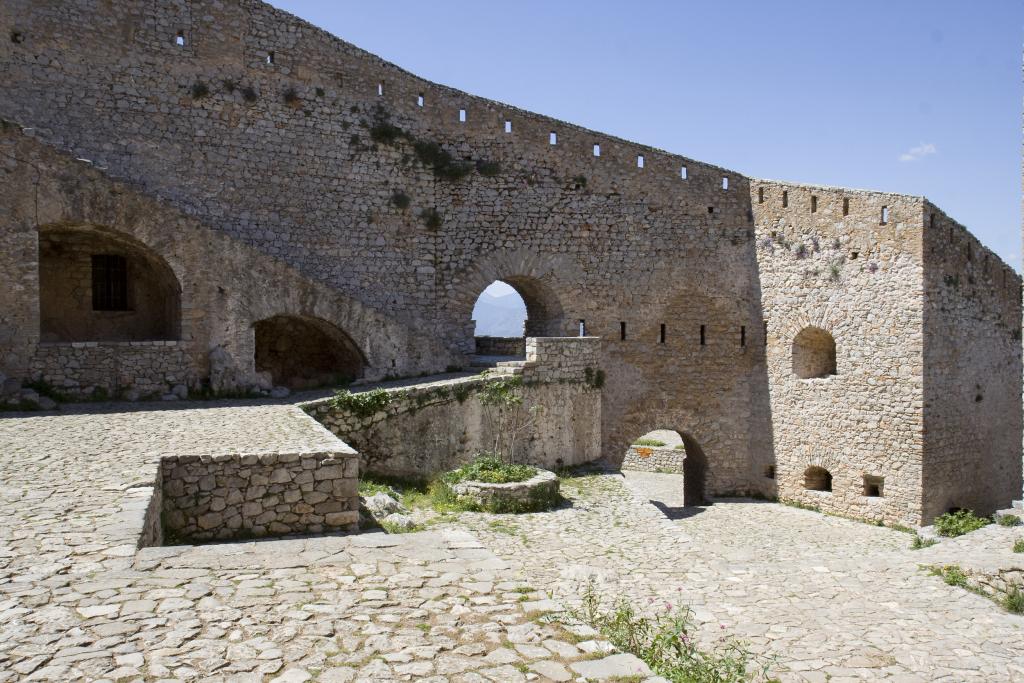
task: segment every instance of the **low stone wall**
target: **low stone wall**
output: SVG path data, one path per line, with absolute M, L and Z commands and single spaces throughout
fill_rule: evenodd
M 681 448 L 669 447 L 651 447 L 632 445 L 628 450 L 620 469 L 653 472 L 662 472 L 683 474 L 683 462 L 686 456 L 685 450 Z
M 477 336 L 475 339 L 476 354 L 486 356 L 525 356 L 525 339 L 522 337 L 503 337 Z
M 358 528 L 359 502 L 357 490 L 359 471 L 358 455 L 351 449 L 339 449 L 328 452 L 279 453 L 253 455 L 183 456 L 165 458 L 161 464 L 161 481 L 163 500 L 163 530 L 167 537 L 183 540 L 208 540 L 333 531 L 352 531 Z
M 142 342 L 84 342 L 39 344 L 31 362 L 30 374 L 33 379 L 43 381 L 64 393 L 84 397 L 93 395 L 98 388 L 113 397 L 133 399 L 166 395 L 176 386 L 187 386 L 194 382 L 190 370 L 191 365 L 186 342 L 176 341 L 146 341 Z
M 373 415 L 360 415 L 327 399 L 307 403 L 301 407 L 359 452 L 363 472 L 386 476 L 428 478 L 466 463 L 478 452 L 493 449 L 493 427 L 487 419 L 478 394 L 489 381 L 521 381 L 525 409 L 540 407 L 536 420 L 516 444 L 517 460 L 549 470 L 596 460 L 601 456 L 601 392 L 593 378 L 600 376 L 598 364 L 599 339 L 595 338 L 532 338 L 527 342 L 528 358 L 520 377 L 481 375 L 432 383 L 387 389 L 388 401 Z

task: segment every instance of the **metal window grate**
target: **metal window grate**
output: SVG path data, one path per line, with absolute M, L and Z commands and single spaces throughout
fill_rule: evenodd
M 127 291 L 127 266 L 125 257 L 117 255 L 92 255 L 92 276 L 93 310 L 102 311 L 121 311 L 128 310 Z

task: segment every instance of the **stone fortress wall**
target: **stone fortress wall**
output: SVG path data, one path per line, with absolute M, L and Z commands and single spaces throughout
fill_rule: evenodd
M 808 188 L 750 180 L 733 171 L 652 149 L 424 81 L 279 10 L 253 0 L 219 3 L 198 1 L 94 3 L 11 1 L 0 7 L 0 116 L 20 125 L 2 136 L 7 186 L 0 215 L 0 333 L 0 371 L 15 377 L 49 372 L 73 390 L 100 385 L 91 375 L 74 376 L 75 340 L 110 345 L 116 340 L 66 339 L 40 346 L 42 321 L 62 317 L 40 314 L 41 246 L 68 232 L 102 241 L 104 253 L 143 251 L 165 262 L 181 295 L 176 341 L 188 356 L 186 384 L 224 388 L 278 381 L 260 360 L 254 331 L 258 322 L 282 315 L 338 329 L 361 354 L 359 373 L 366 379 L 434 372 L 466 363 L 475 346 L 471 315 L 476 296 L 496 278 L 515 286 L 528 306 L 528 337 L 576 336 L 580 325 L 602 340 L 601 454 L 615 465 L 636 437 L 658 427 L 689 433 L 708 455 L 708 493 L 761 493 L 821 499 L 822 507 L 910 522 L 951 502 L 922 502 L 930 444 L 954 444 L 954 436 L 927 438 L 929 291 L 921 198 L 821 189 L 812 215 Z M 986 452 L 968 449 L 957 457 L 994 463 L 1019 483 L 1020 449 L 1003 453 L 997 426 L 1019 422 L 1020 373 L 988 388 Z M 829 379 L 794 379 L 789 366 L 793 338 L 809 324 L 835 337 L 838 373 Z M 975 338 L 982 359 L 970 377 L 989 369 L 1006 344 L 989 323 Z M 833 493 L 805 492 L 801 476 L 810 463 L 834 469 Z M 1006 317 L 1020 316 L 1016 295 L 1002 289 L 987 294 Z M 885 477 L 882 500 L 862 500 L 862 474 Z M 949 328 L 975 314 L 979 299 L 959 298 Z M 1004 505 L 981 485 L 978 507 Z M 871 215 L 884 205 L 891 212 L 886 227 Z M 851 198 L 851 217 L 840 217 L 842 197 Z M 168 378 L 152 372 L 142 383 L 157 385 Z M 954 406 L 935 415 L 970 416 Z M 773 192 L 794 195 L 784 209 Z

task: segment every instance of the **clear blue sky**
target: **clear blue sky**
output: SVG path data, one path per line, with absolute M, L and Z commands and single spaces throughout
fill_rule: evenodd
M 1017 268 L 1021 266 L 1021 75 L 1024 2 L 1017 0 L 864 0 L 858 2 L 710 0 L 609 2 L 605 0 L 432 1 L 346 2 L 326 0 L 272 0 L 274 4 L 420 76 L 476 94 L 759 177 L 926 195 Z

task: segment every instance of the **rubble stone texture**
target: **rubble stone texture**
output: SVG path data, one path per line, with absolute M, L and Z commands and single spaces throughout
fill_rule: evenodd
M 636 436 L 659 427 L 689 434 L 707 455 L 706 493 L 775 495 L 841 513 L 916 525 L 954 506 L 990 513 L 1021 493 L 1021 281 L 1009 266 L 923 197 L 766 181 L 608 136 L 426 81 L 257 0 L 93 3 L 11 0 L 0 5 L 0 152 L 5 190 L 0 197 L 0 372 L 17 380 L 44 379 L 66 393 L 176 396 L 175 387 L 235 391 L 281 385 L 300 388 L 329 379 L 329 364 L 372 381 L 466 367 L 475 348 L 471 313 L 478 294 L 497 278 L 517 289 L 528 307 L 527 338 L 574 336 L 583 327 L 600 341 L 602 457 L 617 465 Z M 130 284 L 122 308 L 82 311 L 96 282 L 85 277 L 84 256 L 124 257 Z M 801 378 L 799 335 L 811 327 L 835 342 L 835 374 Z M 812 466 L 830 471 L 833 491 L 806 491 L 803 474 Z M 326 357 L 308 342 L 307 323 L 337 346 Z M 864 477 L 883 481 L 882 496 L 871 495 Z M 122 342 L 173 342 L 138 351 Z

